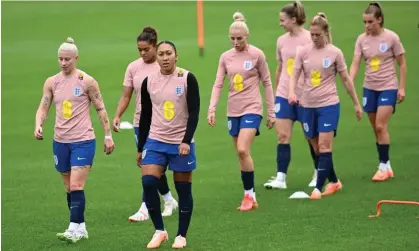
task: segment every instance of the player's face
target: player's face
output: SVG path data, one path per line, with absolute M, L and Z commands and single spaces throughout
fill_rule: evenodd
M 229 35 L 232 43 L 232 46 L 238 51 L 242 51 L 245 47 L 247 43 L 247 37 L 246 33 L 244 29 L 230 29 Z
M 156 48 L 151 44 L 145 41 L 140 41 L 137 43 L 137 47 L 139 52 L 140 57 L 143 58 L 144 62 L 148 63 L 154 60 L 156 56 Z
M 363 14 L 363 18 L 365 29 L 368 34 L 375 33 L 380 29 L 380 24 L 382 19 L 380 16 L 378 19 L 373 16 L 375 15 L 371 14 Z
M 280 26 L 286 30 L 286 31 L 290 31 L 295 24 L 295 18 L 291 19 L 286 13 L 282 12 L 280 12 Z
M 311 25 L 310 29 L 311 37 L 312 40 L 315 45 L 315 46 L 319 48 L 324 46 L 327 40 L 325 31 L 318 25 Z
M 161 44 L 158 49 L 157 53 L 157 57 L 158 65 L 159 63 L 161 69 L 166 72 L 169 72 L 174 69 L 176 64 L 177 56 L 173 47 L 169 44 Z
M 75 69 L 77 60 L 78 60 L 78 56 L 76 56 L 75 57 L 74 52 L 68 51 L 60 51 L 58 57 L 58 61 L 60 65 L 61 70 L 65 73 L 67 74 L 70 73 Z

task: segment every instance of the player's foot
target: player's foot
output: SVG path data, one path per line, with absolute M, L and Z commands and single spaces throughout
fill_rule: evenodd
M 181 249 L 187 246 L 186 238 L 185 238 L 180 235 L 176 237 L 174 242 L 172 246 L 172 248 L 177 249 Z
M 258 204 L 253 197 L 249 194 L 245 194 L 241 204 L 237 209 L 241 211 L 250 211 L 250 210 L 258 208 Z
M 178 207 L 178 203 L 173 197 L 172 199 L 165 202 L 164 205 L 164 209 L 162 213 L 162 215 L 163 217 L 170 216 L 172 215 L 173 211 L 177 209 Z
M 389 160 L 387 163 L 387 170 L 389 178 L 393 178 L 394 177 L 394 173 L 391 167 L 390 162 Z
M 138 222 L 145 221 L 149 219 L 149 215 L 148 210 L 144 202 L 143 202 L 138 212 L 137 212 L 133 215 L 129 217 L 129 221 L 132 222 Z
M 83 239 L 87 239 L 86 240 L 90 237 L 88 237 L 88 232 L 85 230 L 81 230 L 79 229 L 75 231 L 74 230 L 72 236 L 69 238 L 67 240 L 68 243 L 72 243 L 72 244 L 77 242 Z
M 321 195 L 324 196 L 333 194 L 337 192 L 342 189 L 342 184 L 339 179 L 338 182 L 334 183 L 331 182 L 326 185 L 325 190 Z
M 287 188 L 286 181 L 284 180 L 280 180 L 275 177 L 275 179 L 268 180 L 264 185 L 265 188 L 270 189 L 285 189 Z
M 390 172 L 389 174 L 388 170 L 378 169 L 374 176 L 373 175 L 372 181 L 375 182 L 382 182 L 388 180 L 390 177 Z
M 159 248 L 162 243 L 166 241 L 168 241 L 168 234 L 166 231 L 156 230 L 156 231 L 153 236 L 150 242 L 148 243 L 147 248 L 152 249 Z
M 316 188 L 312 191 L 310 198 L 312 200 L 318 200 L 322 198 L 322 195 L 320 191 Z
M 59 233 L 56 234 L 56 236 L 59 240 L 66 241 L 72 237 L 74 232 L 73 230 L 66 229 L 65 232 Z

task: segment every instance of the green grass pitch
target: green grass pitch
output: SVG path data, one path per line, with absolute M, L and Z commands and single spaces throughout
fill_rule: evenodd
M 133 131 L 125 131 L 114 135 L 117 150 L 109 157 L 102 153 L 103 131 L 93 109 L 92 116 L 98 140 L 96 160 L 86 186 L 87 209 L 86 216 L 90 240 L 72 247 L 58 241 L 54 234 L 67 228 L 69 216 L 62 182 L 53 165 L 52 144 L 54 113 L 53 107 L 44 129 L 45 139 L 37 142 L 33 136 L 35 112 L 40 101 L 42 86 L 46 78 L 59 71 L 56 55 L 59 45 L 69 36 L 74 37 L 80 53 L 79 67 L 96 78 L 100 85 L 109 115 L 113 116 L 121 92 L 124 73 L 128 63 L 137 58 L 136 37 L 146 24 L 158 28 L 160 39 L 170 39 L 177 45 L 179 53 L 178 65 L 192 71 L 199 79 L 202 101 L 201 118 L 196 135 L 198 163 L 193 182 L 195 209 L 188 237 L 188 250 L 335 250 L 419 250 L 419 208 L 404 206 L 384 206 L 383 216 L 370 220 L 367 215 L 375 213 L 375 203 L 380 199 L 419 200 L 418 174 L 419 170 L 419 111 L 419 89 L 416 76 L 419 67 L 418 2 L 383 2 L 386 27 L 397 32 L 401 38 L 407 53 L 408 76 L 406 102 L 399 106 L 390 124 L 391 142 L 391 159 L 396 178 L 388 182 L 377 184 L 371 183 L 371 178 L 377 167 L 377 156 L 373 134 L 366 116 L 360 122 L 356 122 L 352 103 L 339 82 L 341 113 L 338 135 L 334 144 L 334 159 L 337 172 L 344 185 L 343 191 L 320 201 L 296 201 L 287 199 L 291 193 L 301 190 L 312 192 L 307 186 L 313 171 L 308 148 L 299 126 L 295 126 L 292 142 L 292 163 L 289 169 L 288 182 L 289 189 L 285 191 L 267 191 L 261 185 L 276 172 L 276 133 L 263 127 L 252 148 L 256 171 L 256 190 L 260 207 L 257 211 L 242 213 L 236 210 L 243 195 L 238 162 L 228 133 L 225 113 L 226 87 L 218 106 L 217 127 L 211 128 L 207 125 L 206 114 L 220 54 L 231 47 L 228 37 L 228 28 L 232 21 L 232 14 L 238 9 L 245 14 L 250 30 L 250 43 L 262 49 L 267 57 L 273 79 L 276 66 L 275 54 L 276 38 L 284 32 L 279 26 L 278 13 L 285 2 L 204 2 L 205 24 L 205 57 L 199 57 L 196 34 L 196 2 L 2 2 L 2 23 L 2 111 L 2 250 L 102 250 L 144 250 L 153 233 L 151 221 L 135 224 L 128 222 L 127 218 L 137 210 L 141 196 L 140 170 L 136 167 Z M 334 43 L 343 50 L 349 68 L 356 38 L 363 30 L 362 14 L 367 2 L 305 2 L 306 10 L 309 19 L 318 11 L 324 11 L 330 19 Z M 160 249 L 169 251 L 177 228 L 177 214 L 164 220 L 171 240 Z M 362 69 L 356 81 L 357 93 L 361 97 Z M 122 120 L 132 121 L 133 107 L 132 103 Z M 172 192 L 176 194 L 171 181 Z

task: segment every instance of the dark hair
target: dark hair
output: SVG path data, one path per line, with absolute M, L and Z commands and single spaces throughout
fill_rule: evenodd
M 171 45 L 175 52 L 175 54 L 177 54 L 177 50 L 176 47 L 173 42 L 166 40 L 159 42 L 157 46 L 157 50 L 159 47 L 159 46 L 163 44 L 167 44 Z
M 155 46 L 157 45 L 157 31 L 153 28 L 151 26 L 147 26 L 146 28 L 145 26 L 142 32 L 137 38 L 137 43 L 141 41 L 147 42 Z
M 288 4 L 281 9 L 281 12 L 283 12 L 290 18 L 296 18 L 296 20 L 297 24 L 301 26 L 302 25 L 306 22 L 306 16 L 303 5 L 298 1 L 296 1 L 296 2 Z
M 378 2 L 372 2 L 374 3 L 370 3 L 364 12 L 366 14 L 373 14 L 373 15 L 377 20 L 380 16 L 382 20 L 381 22 L 380 25 L 382 28 L 384 24 L 384 14 L 380 5 Z

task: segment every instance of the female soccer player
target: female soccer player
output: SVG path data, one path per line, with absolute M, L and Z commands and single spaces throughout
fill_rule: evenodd
M 126 110 L 131 99 L 133 91 L 135 91 L 136 99 L 136 108 L 133 121 L 136 141 L 138 145 L 138 136 L 139 130 L 138 125 L 141 112 L 141 95 L 140 91 L 142 82 L 147 75 L 160 69 L 156 59 L 157 33 L 155 29 L 151 27 L 145 27 L 142 32 L 137 38 L 137 47 L 140 54 L 140 58 L 130 63 L 126 71 L 123 86 L 123 92 L 118 105 L 113 122 L 113 130 L 118 133 L 119 131 L 120 118 Z M 173 198 L 168 185 L 166 176 L 164 173 L 161 177 L 160 184 L 158 189 L 165 202 L 164 210 L 162 214 L 164 216 L 170 216 L 174 210 L 178 207 L 177 201 Z M 148 220 L 149 217 L 147 208 L 143 198 L 140 208 L 135 214 L 129 217 L 129 222 L 135 222 Z
M 248 211 L 258 207 L 254 190 L 254 167 L 253 160 L 250 154 L 250 148 L 255 136 L 259 135 L 259 128 L 262 118 L 263 110 L 260 91 L 259 90 L 259 82 L 263 82 L 268 110 L 267 126 L 270 130 L 275 123 L 274 104 L 274 98 L 271 80 L 269 71 L 264 53 L 256 47 L 247 43 L 249 31 L 242 13 L 237 12 L 233 15 L 234 21 L 230 27 L 229 34 L 233 48 L 223 53 L 220 58 L 216 79 L 212 92 L 210 104 L 208 112 L 208 122 L 211 126 L 215 126 L 216 122 L 215 117 L 216 108 L 223 85 L 225 76 L 228 74 L 230 81 L 227 116 L 229 133 L 233 138 L 233 142 L 238 155 L 245 193 L 241 204 L 237 209 L 241 211 Z
M 401 103 L 405 98 L 406 72 L 405 51 L 398 35 L 393 31 L 383 28 L 384 22 L 384 15 L 382 9 L 378 3 L 370 3 L 364 13 L 363 18 L 366 32 L 360 35 L 356 41 L 354 57 L 352 63 L 350 71 L 351 78 L 353 82 L 359 69 L 361 58 L 365 60 L 366 66 L 363 95 L 363 106 L 364 110 L 367 114 L 374 131 L 376 139 L 376 143 L 379 159 L 379 164 L 378 169 L 372 179 L 373 182 L 385 181 L 394 176 L 390 163 L 389 151 L 390 141 L 388 129 L 388 123 L 392 115 L 395 111 L 396 103 Z M 398 82 L 394 64 L 395 60 L 399 66 L 400 78 Z
M 168 235 L 164 227 L 160 206 L 160 200 L 157 192 L 161 177 L 166 170 L 167 166 L 174 172 L 174 180 L 179 199 L 179 222 L 177 235 L 172 248 L 184 248 L 186 244 L 186 236 L 193 210 L 192 185 L 192 172 L 196 167 L 195 145 L 193 137 L 198 124 L 200 104 L 199 88 L 195 76 L 190 72 L 176 66 L 177 52 L 175 45 L 169 41 L 162 41 L 157 46 L 157 60 L 160 66 L 160 70 L 149 75 L 143 81 L 141 89 L 141 107 L 142 111 L 139 124 L 138 151 L 137 162 L 142 171 L 142 182 L 147 208 L 156 230 L 146 248 L 158 248 L 162 242 L 168 240 Z
M 353 83 L 349 76 L 342 51 L 332 44 L 331 36 L 327 19 L 324 13 L 318 13 L 312 20 L 310 26 L 310 31 L 313 43 L 302 48 L 297 54 L 294 67 L 294 71 L 290 81 L 289 100 L 290 104 L 296 104 L 297 100 L 295 91 L 295 87 L 302 71 L 304 72 L 305 81 L 302 87 L 302 96 L 301 100 L 304 108 L 303 125 L 306 137 L 309 138 L 315 151 L 319 153 L 317 181 L 316 186 L 311 195 L 311 199 L 321 199 L 322 195 L 329 195 L 334 193 L 341 189 L 342 185 L 335 173 L 332 158 L 332 143 L 337 129 L 340 113 L 340 108 L 339 99 L 336 86 L 336 74 L 339 73 L 344 86 L 348 92 L 355 106 L 356 117 L 360 121 L 362 114 L 362 110 L 357 97 Z M 321 193 L 324 184 L 328 176 L 330 181 L 326 187 L 324 193 Z
M 43 96 L 36 114 L 36 121 L 34 135 L 37 140 L 43 140 L 43 126 L 53 99 L 56 107 L 56 116 L 54 132 L 53 151 L 56 170 L 61 174 L 67 193 L 67 200 L 70 211 L 70 223 L 68 228 L 65 232 L 56 234 L 59 239 L 73 243 L 83 239 L 89 239 L 84 217 L 85 201 L 84 186 L 94 160 L 96 145 L 95 136 L 90 116 L 90 104 L 93 103 L 105 131 L 104 150 L 107 154 L 111 154 L 114 149 L 109 120 L 98 84 L 95 79 L 84 72 L 76 68 L 78 58 L 78 50 L 71 37 L 58 48 L 58 59 L 61 71 L 57 74 L 48 78 L 43 87 Z
M 293 70 L 297 49 L 311 43 L 310 32 L 303 27 L 306 17 L 303 5 L 298 1 L 282 7 L 280 14 L 280 26 L 286 30 L 286 33 L 278 38 L 277 43 L 277 55 L 278 65 L 275 77 L 276 85 L 276 102 L 275 107 L 276 123 L 275 123 L 278 137 L 277 154 L 277 175 L 263 185 L 268 188 L 286 189 L 286 175 L 291 159 L 291 152 L 290 143 L 293 125 L 295 121 L 302 122 L 303 110 L 300 104 L 290 105 L 288 99 L 289 80 Z M 315 169 L 316 169 L 316 155 L 310 143 L 308 142 Z M 314 187 L 316 183 L 316 170 L 314 170 L 313 178 L 308 187 Z M 298 86 L 296 90 L 297 100 L 300 99 L 301 91 Z M 305 78 L 301 77 L 298 82 L 303 82 Z

